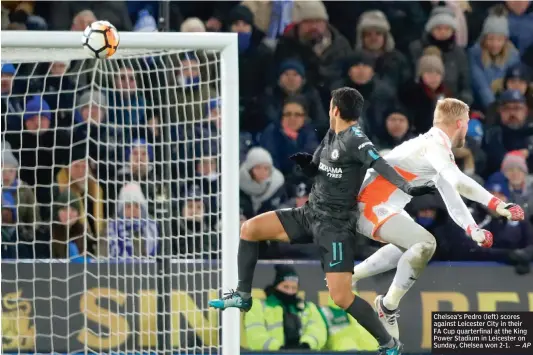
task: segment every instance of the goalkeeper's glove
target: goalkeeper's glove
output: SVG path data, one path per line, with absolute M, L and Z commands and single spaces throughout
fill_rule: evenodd
M 472 225 L 467 227 L 466 231 L 468 236 L 469 236 L 481 247 L 485 248 L 489 248 L 492 246 L 493 242 L 493 236 L 491 232 L 486 230 L 482 229 L 475 225 Z
M 295 162 L 300 168 L 305 175 L 309 177 L 314 177 L 318 172 L 318 166 L 312 162 L 313 158 L 313 154 L 299 152 L 289 157 L 290 160 Z
M 497 213 L 501 216 L 513 221 L 519 221 L 524 220 L 524 212 L 522 208 L 518 205 L 513 203 L 506 203 L 495 197 L 493 197 L 487 206 L 489 210 L 495 211 Z

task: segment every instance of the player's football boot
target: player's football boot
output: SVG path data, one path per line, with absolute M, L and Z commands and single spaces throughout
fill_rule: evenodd
M 375 309 L 378 315 L 380 321 L 381 321 L 385 328 L 392 337 L 399 339 L 399 329 L 397 319 L 399 316 L 399 310 L 390 311 L 385 308 L 383 304 L 383 295 L 378 295 L 375 300 Z
M 248 312 L 252 306 L 252 299 L 251 297 L 247 299 L 243 298 L 239 293 L 231 289 L 230 292 L 224 294 L 221 299 L 215 299 L 208 302 L 209 306 L 218 309 L 224 310 L 228 308 L 237 308 L 244 312 Z
M 402 355 L 403 345 L 398 339 L 394 339 L 395 343 L 396 344 L 392 347 L 388 348 L 389 347 L 380 347 L 377 355 Z

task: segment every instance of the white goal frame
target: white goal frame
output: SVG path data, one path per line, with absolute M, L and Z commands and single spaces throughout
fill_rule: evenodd
M 145 50 L 157 50 L 200 49 L 220 51 L 221 72 L 221 115 L 224 119 L 221 131 L 221 215 L 222 226 L 221 235 L 222 259 L 221 266 L 222 290 L 236 289 L 238 279 L 237 256 L 239 240 L 239 128 L 239 80 L 237 35 L 232 33 L 120 32 L 120 43 L 116 54 L 119 58 L 121 49 Z M 54 50 L 71 49 L 83 54 L 82 32 L 58 31 L 1 31 L 1 48 Z M 240 355 L 240 313 L 236 308 L 222 312 L 222 342 L 221 350 L 224 355 Z M 90 58 L 86 53 L 79 58 Z

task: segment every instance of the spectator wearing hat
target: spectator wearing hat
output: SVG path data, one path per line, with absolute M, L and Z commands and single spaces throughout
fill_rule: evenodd
M 191 32 L 195 33 L 202 32 L 206 32 L 206 28 L 204 23 L 197 17 L 191 17 L 187 19 L 181 24 L 180 28 L 180 32 Z
M 505 177 L 509 185 L 509 199 L 523 208 L 525 213 L 526 219 L 529 219 L 533 224 L 533 176 L 529 174 L 528 166 L 522 152 L 510 152 L 505 155 L 501 167 L 501 172 Z
M 173 246 L 174 254 L 183 259 L 190 259 L 192 255 L 195 258 L 204 259 L 217 258 L 219 249 L 218 240 L 218 235 L 212 231 L 209 221 L 209 212 L 207 211 L 201 188 L 202 187 L 193 185 L 184 190 L 185 199 L 182 203 L 178 220 L 177 239 L 173 239 Z
M 33 189 L 26 183 L 18 178 L 18 173 L 19 163 L 12 151 L 6 148 L 2 152 L 2 193 L 10 195 L 13 199 L 16 207 L 16 214 L 18 217 L 17 221 L 24 236 L 32 237 L 27 241 L 33 241 L 36 230 L 40 229 L 41 217 L 39 208 L 35 201 L 35 194 Z
M 509 23 L 509 27 L 510 37 L 520 53 L 524 53 L 527 48 L 533 44 L 533 7 L 530 1 L 506 1 L 505 5 L 508 12 L 507 16 Z
M 1 256 L 2 260 L 11 259 L 18 259 L 33 258 L 32 247 L 34 236 L 29 229 L 23 227 L 19 224 L 18 207 L 17 203 L 13 195 L 8 192 L 3 192 L 2 195 L 1 207 L 2 211 L 1 226 Z
M 475 102 L 485 111 L 495 100 L 495 94 L 499 88 L 507 70 L 514 65 L 520 62 L 519 53 L 509 39 L 509 28 L 507 18 L 502 16 L 495 16 L 491 15 L 485 20 L 480 38 L 476 44 L 470 48 L 468 53 L 472 78 L 472 86 Z
M 88 148 L 86 142 L 82 142 L 72 145 L 70 157 L 72 162 L 67 166 L 59 170 L 56 176 L 58 194 L 59 193 L 69 190 L 79 196 L 80 200 L 79 210 L 82 216 L 87 215 L 87 220 L 93 232 L 97 237 L 105 234 L 105 196 L 104 191 L 95 177 L 93 172 L 89 164 Z
M 67 188 L 57 194 L 54 201 L 52 211 L 52 227 L 51 231 L 52 241 L 52 257 L 64 259 L 81 255 L 95 255 L 95 249 L 97 240 L 94 238 L 91 225 L 87 223 L 84 212 L 83 203 L 84 198 Z
M 285 179 L 282 173 L 274 166 L 272 157 L 268 151 L 260 147 L 255 147 L 250 149 L 245 160 L 241 165 L 240 170 L 240 201 L 244 216 L 249 219 L 261 213 L 277 209 L 286 199 L 286 192 L 284 186 Z
M 412 129 L 414 133 L 419 134 L 427 132 L 433 126 L 433 114 L 438 100 L 452 96 L 451 92 L 444 81 L 445 75 L 445 67 L 437 47 L 428 47 L 425 51 L 425 53 L 418 61 L 415 79 L 413 82 L 406 84 L 399 94 L 399 98 L 409 111 L 412 118 L 413 125 Z
M 295 97 L 289 97 L 285 102 L 283 106 L 281 117 L 269 125 L 261 135 L 259 143 L 263 147 L 270 153 L 275 167 L 285 176 L 291 175 L 296 172 L 296 164 L 286 158 L 298 152 L 305 152 L 313 154 L 319 143 L 314 127 L 309 123 L 306 105 L 306 101 L 304 97 L 297 96 Z
M 39 96 L 33 96 L 28 99 L 23 116 L 12 117 L 23 125 L 22 130 L 9 130 L 5 132 L 5 140 L 10 143 L 12 150 L 19 153 L 20 170 L 18 178 L 31 186 L 35 187 L 36 199 L 41 209 L 41 215 L 45 221 L 51 214 L 43 207 L 51 202 L 51 187 L 53 179 L 57 170 L 61 165 L 68 164 L 69 151 L 71 143 L 70 137 L 65 131 L 50 129 L 52 116 L 48 103 Z
M 174 76 L 171 80 L 175 81 L 168 90 L 170 96 L 169 99 L 170 108 L 168 113 L 170 117 L 169 121 L 189 124 L 197 122 L 207 116 L 206 107 L 206 103 L 211 99 L 217 96 L 219 92 L 214 83 L 216 79 L 213 75 L 217 73 L 217 69 L 210 66 L 217 61 L 204 51 L 189 52 L 183 52 L 171 57 L 174 67 Z
M 342 59 L 343 73 L 343 77 L 332 84 L 330 89 L 333 90 L 342 87 L 350 87 L 358 90 L 363 96 L 365 100 L 362 114 L 358 121 L 369 137 L 374 137 L 381 131 L 384 124 L 385 116 L 385 112 L 396 102 L 396 96 L 394 90 L 389 83 L 382 80 L 377 77 L 374 72 L 375 60 L 369 53 L 362 51 L 358 51 Z
M 411 67 L 406 58 L 402 53 L 395 48 L 395 43 L 389 22 L 383 12 L 378 10 L 371 10 L 362 14 L 357 25 L 357 36 L 355 45 L 355 49 L 359 51 L 364 51 L 371 55 L 375 58 L 375 72 L 379 78 L 388 81 L 393 88 L 396 89 L 411 78 Z
M 319 136 L 321 137 L 326 133 L 329 128 L 329 119 L 322 104 L 320 95 L 317 89 L 307 83 L 305 69 L 301 61 L 294 59 L 288 59 L 281 63 L 279 69 L 277 82 L 265 90 L 262 102 L 262 111 L 266 117 L 267 123 L 278 123 L 282 114 L 284 103 L 290 96 L 299 95 L 305 99 L 305 103 L 308 110 L 308 117 L 314 128 L 316 128 Z
M 388 109 L 385 115 L 385 124 L 384 128 L 377 137 L 378 139 L 374 141 L 378 150 L 391 149 L 416 136 L 410 131 L 409 112 L 400 104 L 396 104 Z
M 119 195 L 117 217 L 108 224 L 107 231 L 107 254 L 108 257 L 121 259 L 128 258 L 147 258 L 156 256 L 159 236 L 159 229 L 157 223 L 148 212 L 148 202 L 143 194 L 139 185 L 134 183 L 130 183 L 123 186 Z M 103 238 L 98 241 L 103 243 Z M 100 250 L 104 249 L 100 246 Z
M 345 57 L 352 52 L 349 42 L 339 31 L 329 24 L 329 18 L 324 5 L 322 1 L 310 1 L 300 2 L 300 10 L 294 20 L 294 26 L 286 30 L 284 35 L 280 38 L 274 54 L 274 62 L 277 68 L 285 60 L 291 58 L 297 58 L 302 61 L 306 70 L 306 79 L 309 84 L 320 89 L 328 88 L 332 77 L 338 77 L 336 66 L 338 60 Z
M 237 33 L 238 39 L 239 63 L 239 90 L 240 96 L 241 118 L 246 130 L 247 122 L 254 122 L 257 116 L 261 115 L 259 104 L 259 100 L 263 91 L 271 79 L 269 75 L 271 71 L 270 67 L 272 62 L 272 50 L 263 43 L 264 33 L 254 27 L 254 15 L 247 6 L 237 5 L 230 12 L 227 17 L 228 31 L 233 33 Z
M 486 176 L 499 170 L 504 157 L 507 152 L 516 150 L 521 151 L 527 161 L 529 169 L 533 169 L 533 142 L 533 124 L 528 122 L 528 109 L 523 95 L 518 90 L 506 90 L 500 95 L 498 111 L 499 115 L 498 124 L 492 126 L 486 129 L 483 147 L 488 156 Z
M 453 10 L 446 7 L 438 6 L 433 9 L 427 22 L 425 27 L 425 31 L 421 39 L 413 42 L 410 46 L 410 55 L 414 62 L 417 62 L 424 53 L 424 49 L 430 46 L 436 46 L 441 51 L 441 55 L 445 70 L 443 71 L 445 74 L 443 80 L 444 85 L 448 88 L 454 97 L 463 101 L 470 105 L 473 101 L 468 60 L 465 50 L 456 44 L 455 37 L 455 33 L 457 26 L 457 22 Z
M 266 300 L 261 300 L 254 298 L 252 308 L 246 314 L 244 318 L 244 326 L 249 350 L 266 350 L 270 351 L 303 349 L 308 350 L 321 350 L 327 341 L 327 331 L 326 326 L 315 304 L 303 300 L 297 295 L 299 290 L 299 278 L 297 272 L 292 266 L 284 265 L 275 265 L 276 274 L 273 283 L 265 288 Z

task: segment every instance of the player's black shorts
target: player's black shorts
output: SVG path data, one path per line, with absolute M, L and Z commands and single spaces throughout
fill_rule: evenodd
M 355 212 L 346 218 L 337 218 L 314 210 L 306 203 L 303 207 L 297 208 L 277 210 L 276 213 L 282 224 L 292 244 L 306 244 L 315 243 L 320 247 L 321 261 L 324 272 L 353 272 L 356 238 L 355 232 L 356 228 L 357 215 Z

